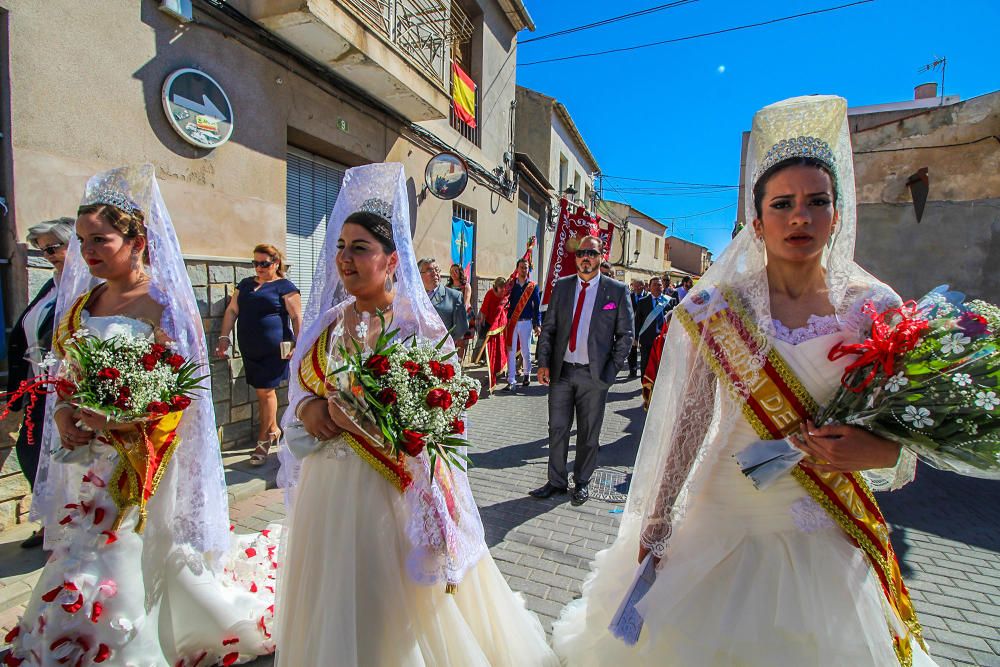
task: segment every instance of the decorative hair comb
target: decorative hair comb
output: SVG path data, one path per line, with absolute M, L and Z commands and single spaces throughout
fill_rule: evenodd
M 134 202 L 123 192 L 108 188 L 104 188 L 99 191 L 84 204 L 88 205 L 99 204 L 110 205 L 130 214 L 136 211 L 140 210 L 139 206 Z

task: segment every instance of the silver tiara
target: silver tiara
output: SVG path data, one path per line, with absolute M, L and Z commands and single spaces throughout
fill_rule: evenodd
M 798 136 L 798 137 L 783 139 L 769 149 L 765 154 L 752 179 L 754 185 L 762 175 L 775 165 L 787 159 L 801 157 L 813 158 L 825 164 L 833 171 L 836 179 L 836 169 L 834 153 L 828 143 L 815 137 L 807 136 Z
M 86 205 L 101 204 L 113 206 L 127 213 L 131 213 L 140 210 L 139 206 L 134 202 L 123 192 L 108 188 L 105 188 L 99 191 L 85 202 Z
M 381 199 L 377 198 L 371 198 L 364 201 L 361 205 L 360 210 L 366 212 L 374 214 L 391 224 L 393 213 L 393 209 L 392 204 Z

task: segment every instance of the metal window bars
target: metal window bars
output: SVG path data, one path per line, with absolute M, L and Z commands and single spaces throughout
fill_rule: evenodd
M 396 47 L 412 63 L 430 75 L 448 90 L 450 78 L 451 52 L 456 45 L 471 40 L 474 28 L 468 17 L 457 3 L 444 0 L 340 0 L 356 17 Z

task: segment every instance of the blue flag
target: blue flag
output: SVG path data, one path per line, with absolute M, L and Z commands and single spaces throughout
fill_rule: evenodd
M 460 265 L 467 276 L 473 257 L 473 238 L 474 228 L 473 223 L 454 217 L 452 223 L 452 236 L 451 251 L 452 263 Z

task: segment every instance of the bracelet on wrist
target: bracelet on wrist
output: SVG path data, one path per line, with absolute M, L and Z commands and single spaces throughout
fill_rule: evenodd
M 230 336 L 226 335 L 220 335 L 218 338 L 220 341 L 224 339 L 227 341 L 232 342 Z

